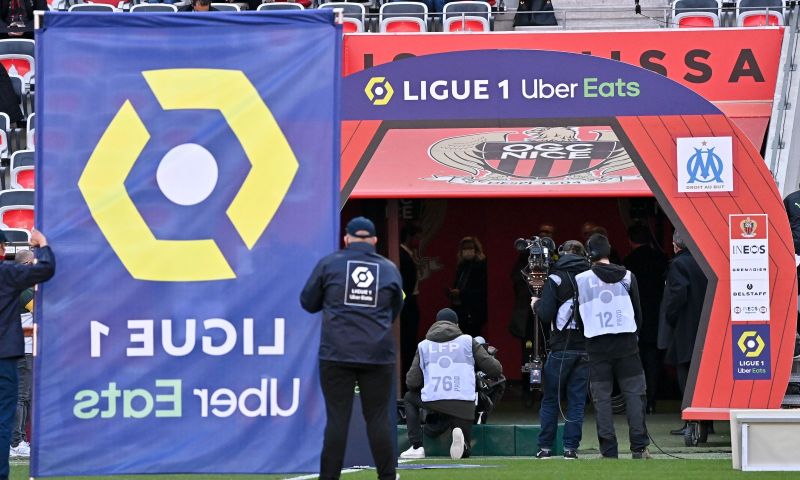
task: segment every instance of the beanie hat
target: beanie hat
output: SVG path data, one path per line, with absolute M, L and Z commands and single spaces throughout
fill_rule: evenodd
M 456 324 L 458 323 L 458 317 L 455 311 L 449 308 L 444 308 L 439 311 L 436 316 L 436 321 L 445 321 L 450 322 Z

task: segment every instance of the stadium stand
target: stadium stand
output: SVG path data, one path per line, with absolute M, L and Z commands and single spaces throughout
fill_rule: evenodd
M 755 11 L 741 12 L 737 17 L 737 26 L 742 27 L 778 26 L 785 24 L 783 15 L 778 12 L 772 11 L 767 12 Z

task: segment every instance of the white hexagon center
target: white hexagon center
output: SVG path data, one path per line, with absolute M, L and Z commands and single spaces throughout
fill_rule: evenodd
M 185 143 L 172 148 L 162 159 L 157 170 L 157 183 L 163 194 L 171 201 L 179 205 L 186 206 L 195 205 L 205 200 L 214 191 L 218 178 L 218 166 L 215 158 L 207 149 L 200 145 L 192 143 Z

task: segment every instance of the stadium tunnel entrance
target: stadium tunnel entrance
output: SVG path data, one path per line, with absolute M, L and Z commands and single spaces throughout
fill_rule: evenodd
M 552 229 L 556 247 L 568 240 L 586 241 L 584 231 L 588 224 L 606 229 L 619 264 L 631 251 L 627 229 L 633 225 L 645 225 L 650 232 L 652 246 L 672 258 L 672 225 L 654 197 L 605 197 L 531 198 L 424 198 L 402 199 L 389 198 L 355 199 L 347 201 L 341 212 L 342 230 L 351 217 L 363 215 L 375 220 L 379 238 L 377 251 L 399 265 L 400 233 L 405 225 L 415 225 L 420 231 L 417 265 L 421 278 L 418 284 L 420 317 L 416 340 L 421 342 L 439 309 L 453 306 L 447 293 L 456 281 L 458 245 L 461 239 L 469 236 L 479 239 L 487 259 L 488 285 L 487 291 L 488 319 L 481 333 L 488 342 L 499 349 L 498 358 L 503 365 L 504 374 L 510 381 L 524 384 L 527 380 L 520 367 L 526 360 L 525 342 L 532 339 L 531 329 L 521 336 L 510 327 L 514 318 L 519 318 L 520 310 L 527 314 L 530 295 L 521 298 L 528 290 L 516 288 L 511 275 L 520 271 L 527 258 L 527 252 L 515 250 L 514 240 L 540 235 L 542 229 Z M 668 366 L 661 374 L 658 398 L 679 399 L 674 369 Z
M 615 206 L 600 207 L 607 198 L 654 197 L 686 243 L 709 281 L 682 405 L 684 420 L 727 420 L 730 408 L 777 408 L 783 400 L 791 369 L 796 321 L 797 284 L 793 246 L 782 200 L 762 157 L 740 127 L 709 101 L 669 79 L 637 67 L 590 56 L 537 50 L 473 50 L 409 58 L 347 75 L 343 80 L 341 204 L 356 198 L 464 198 L 449 206 L 463 218 L 449 226 L 439 254 L 443 263 L 454 264 L 456 237 L 466 233 L 469 219 L 491 219 L 471 233 L 487 240 L 486 251 L 500 282 L 510 275 L 510 261 L 504 267 L 501 253 L 514 238 L 531 235 L 540 222 L 559 221 L 564 239 L 584 221 L 605 222 L 613 242 L 624 248 L 623 222 Z M 503 198 L 586 198 L 574 219 Z M 433 77 L 453 79 L 440 85 L 462 85 L 453 97 L 438 91 L 434 99 L 389 92 L 424 83 Z M 490 63 L 493 67 L 481 81 L 471 79 L 460 66 Z M 537 71 L 538 79 L 521 65 L 557 65 L 563 68 Z M 493 312 L 491 329 L 504 328 L 501 312 Z M 397 238 L 398 220 L 387 223 L 388 238 Z M 506 223 L 502 239 L 485 228 Z M 763 346 L 750 352 L 748 339 L 761 338 Z M 468 82 L 474 82 L 475 92 L 464 96 Z M 388 252 L 398 252 L 396 242 L 388 245 Z M 388 208 L 388 214 L 396 217 L 398 208 Z

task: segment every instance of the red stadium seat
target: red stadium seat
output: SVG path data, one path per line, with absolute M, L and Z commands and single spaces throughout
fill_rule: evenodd
M 11 171 L 11 182 L 12 188 L 30 189 L 34 189 L 34 171 L 33 167 L 22 167 Z
M 35 65 L 33 57 L 28 55 L 14 54 L 0 54 L 0 62 L 10 75 L 17 75 L 29 82 L 29 78 L 35 74 Z
M 12 189 L 34 189 L 34 150 L 17 150 L 12 155 L 10 161 L 10 180 Z
M 780 13 L 773 11 L 768 12 L 768 16 L 763 12 L 750 11 L 742 13 L 737 17 L 737 26 L 744 27 L 780 26 L 784 25 L 784 21 L 782 16 Z
M 424 32 L 428 31 L 428 23 L 429 21 L 427 5 L 418 1 L 394 1 L 383 3 L 380 8 L 378 22 L 380 32 L 392 32 L 396 33 L 415 32 Z
M 359 33 L 364 31 L 363 23 L 359 20 L 354 18 L 348 18 L 346 17 L 342 19 L 343 21 L 343 33 L 347 34 L 348 33 Z
M 444 32 L 490 32 L 489 23 L 485 18 L 477 17 L 465 17 L 463 18 L 450 18 L 445 21 Z
M 415 33 L 427 31 L 426 25 L 422 19 L 414 17 L 394 17 L 392 18 L 388 18 L 383 21 L 381 25 L 381 32 L 394 33 Z
M 290 2 L 287 0 L 274 0 L 274 3 L 296 3 L 301 5 L 306 9 L 311 8 L 312 6 L 312 0 L 298 0 L 294 2 Z
M 719 18 L 716 14 L 705 12 L 689 12 L 678 14 L 674 19 L 674 26 L 681 28 L 710 28 L 719 27 L 720 23 Z
M 5 228 L 20 228 L 30 231 L 34 225 L 34 191 L 29 189 L 17 189 L 0 191 L 0 227 Z

